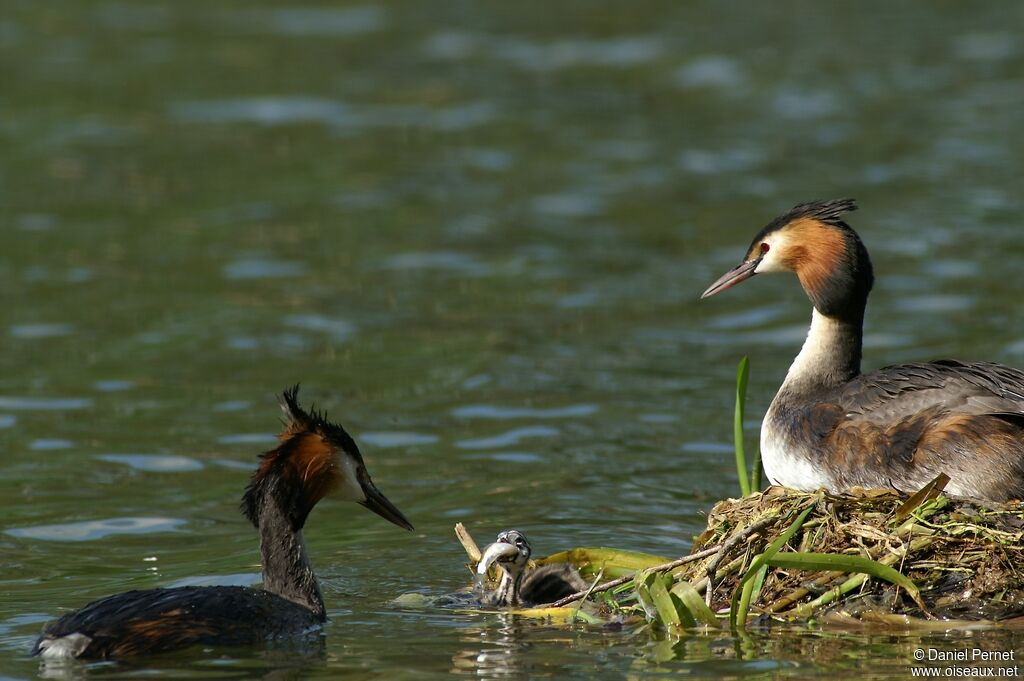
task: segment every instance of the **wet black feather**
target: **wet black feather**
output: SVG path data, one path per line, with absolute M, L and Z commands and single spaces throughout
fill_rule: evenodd
M 184 587 L 125 592 L 94 601 L 50 624 L 33 648 L 31 655 L 38 655 L 46 641 L 77 633 L 92 639 L 79 657 L 94 659 L 148 654 L 191 645 L 253 645 L 314 630 L 324 621 L 307 608 L 269 592 L 234 586 Z

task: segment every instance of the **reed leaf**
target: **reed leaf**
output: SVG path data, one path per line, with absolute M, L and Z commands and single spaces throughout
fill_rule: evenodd
M 574 607 L 560 607 L 556 608 L 546 607 L 526 608 L 509 610 L 511 614 L 528 618 L 543 619 L 555 623 L 570 624 L 578 620 L 588 624 L 602 624 L 606 622 L 598 617 Z
M 743 424 L 746 394 L 749 372 L 749 358 L 745 355 L 740 361 L 737 370 L 734 421 L 734 439 L 736 464 L 741 493 L 744 497 L 750 495 L 751 491 L 750 479 L 748 475 L 744 442 Z
M 876 561 L 860 556 L 819 553 L 786 552 L 776 554 L 767 558 L 766 563 L 774 567 L 815 571 L 837 571 L 849 573 L 861 573 L 887 581 L 905 589 L 914 601 L 924 610 L 924 605 L 920 599 L 918 587 L 907 577 L 893 568 Z
M 939 495 L 944 489 L 950 480 L 949 476 L 944 473 L 939 473 L 936 477 L 924 486 L 899 507 L 896 512 L 891 521 L 891 525 L 898 525 L 916 510 L 925 502 Z
M 666 581 L 671 582 L 671 576 L 666 580 L 665 576 L 655 573 L 651 573 L 647 587 L 657 612 L 659 621 L 673 633 L 678 633 L 682 628 L 695 626 L 695 621 L 686 608 L 677 600 L 673 598 L 666 585 Z
M 593 579 L 603 568 L 605 577 L 616 578 L 630 575 L 639 570 L 665 564 L 672 559 L 650 554 L 602 547 L 584 547 L 556 553 L 536 561 L 540 565 L 555 563 L 569 563 L 576 567 L 585 579 Z
M 709 627 L 718 628 L 720 624 L 716 615 L 706 604 L 704 600 L 689 581 L 681 580 L 674 585 L 670 592 L 689 612 L 694 621 Z

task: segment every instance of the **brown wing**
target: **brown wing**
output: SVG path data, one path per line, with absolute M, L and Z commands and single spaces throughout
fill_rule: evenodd
M 813 407 L 807 424 L 832 454 L 827 463 L 846 486 L 887 484 L 910 492 L 943 471 L 952 478 L 949 488 L 953 493 L 991 499 L 1019 498 L 1024 496 L 1024 372 L 994 363 L 968 364 L 951 360 L 894 366 L 852 380 L 834 401 Z

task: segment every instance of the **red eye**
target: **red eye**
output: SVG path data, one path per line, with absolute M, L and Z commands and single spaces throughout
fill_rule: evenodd
M 766 253 L 770 250 L 770 247 L 768 243 L 764 242 L 760 245 L 760 251 L 762 255 Z

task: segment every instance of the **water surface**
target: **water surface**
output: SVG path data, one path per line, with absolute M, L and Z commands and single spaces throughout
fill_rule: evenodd
M 579 545 L 609 545 L 671 556 L 685 553 L 714 501 L 737 491 L 730 453 L 732 383 L 737 360 L 752 356 L 751 414 L 763 412 L 803 336 L 810 310 L 791 278 L 763 278 L 702 304 L 698 293 L 740 258 L 753 233 L 775 215 L 806 199 L 855 196 L 863 208 L 851 218 L 873 254 L 878 278 L 867 321 L 867 366 L 945 355 L 1024 364 L 1019 286 L 1024 104 L 1024 50 L 1015 29 L 1024 18 L 1016 4 L 861 3 L 842 6 L 645 2 L 636 3 L 224 4 L 86 1 L 43 3 L 14 0 L 0 18 L 4 95 L 0 104 L 0 297 L 0 556 L 0 668 L 5 678 L 32 678 L 43 670 L 25 654 L 45 621 L 112 591 L 190 583 L 252 583 L 258 571 L 255 535 L 236 510 L 248 473 L 279 427 L 274 394 L 295 383 L 359 439 L 376 482 L 418 527 L 408 536 L 357 507 L 327 501 L 312 516 L 307 536 L 332 615 L 323 651 L 191 651 L 130 667 L 94 666 L 74 673 L 121 678 L 239 678 L 273 673 L 300 678 L 555 677 L 827 678 L 871 671 L 875 678 L 905 678 L 917 647 L 1022 649 L 1021 635 L 1002 631 L 906 633 L 807 629 L 657 640 L 642 631 L 555 627 L 498 616 L 395 608 L 388 601 L 406 591 L 441 594 L 469 584 L 451 525 L 461 519 L 482 541 L 513 525 L 527 531 L 541 554 Z

